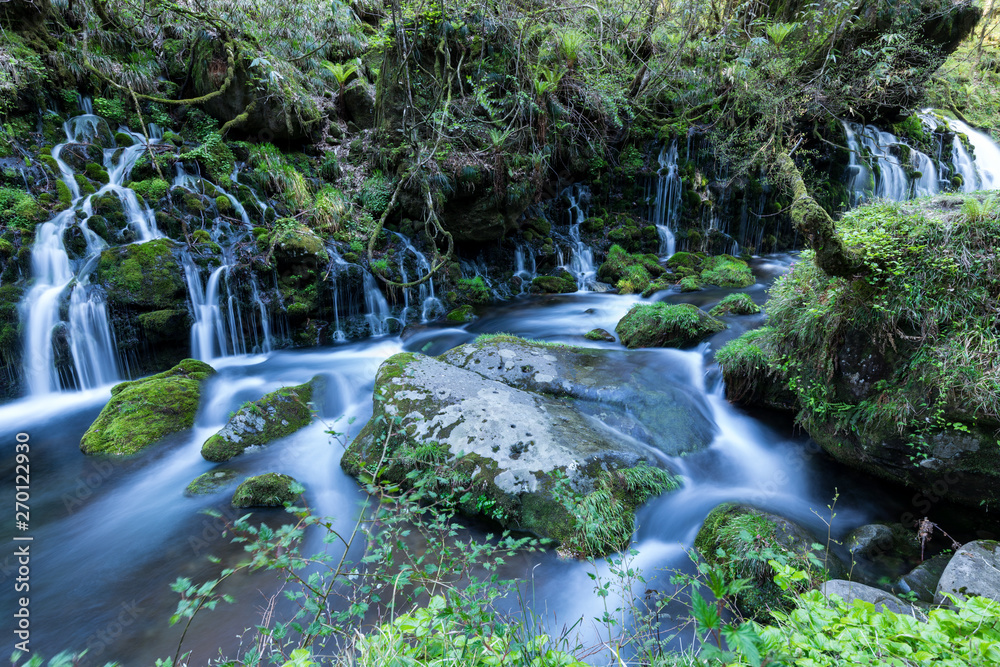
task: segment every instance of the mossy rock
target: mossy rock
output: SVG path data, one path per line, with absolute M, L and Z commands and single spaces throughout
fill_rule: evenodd
M 170 189 L 170 183 L 165 180 L 158 178 L 152 178 L 141 181 L 137 181 L 129 183 L 129 187 L 138 195 L 142 197 L 147 203 L 151 205 L 157 202 L 167 195 Z
M 240 508 L 261 507 L 280 507 L 295 501 L 299 496 L 293 489 L 293 485 L 297 482 L 290 476 L 277 473 L 268 473 L 251 477 L 242 482 L 235 491 L 231 502 L 232 506 Z
M 556 294 L 563 293 L 572 293 L 577 291 L 578 287 L 574 279 L 563 276 L 538 276 L 533 279 L 531 285 L 531 292 L 536 293 Z
M 445 316 L 448 321 L 462 323 L 470 322 L 477 319 L 473 305 L 466 304 L 451 311 Z
M 725 384 L 726 396 L 728 400 L 747 406 L 765 407 L 778 410 L 797 410 L 797 398 L 787 387 L 787 383 L 767 343 L 771 331 L 767 327 L 748 331 L 738 338 L 727 343 L 716 352 L 715 359 L 721 368 Z
M 237 471 L 228 469 L 217 469 L 202 474 L 189 483 L 185 491 L 185 495 L 189 496 L 206 495 L 212 494 L 231 484 L 238 475 Z
M 615 342 L 616 340 L 615 336 L 609 332 L 601 328 L 596 328 L 586 333 L 584 336 L 587 340 L 606 342 Z
M 182 268 L 174 253 L 174 243 L 168 239 L 158 239 L 139 244 L 131 244 L 105 250 L 101 255 L 93 282 L 102 284 L 108 292 L 109 303 L 116 305 L 126 305 L 159 310 L 166 309 L 179 310 L 184 308 L 186 303 L 186 287 Z
M 693 276 L 688 276 L 681 279 L 679 283 L 679 286 L 682 293 L 686 293 L 700 291 L 702 288 L 697 278 Z
M 748 294 L 742 293 L 729 294 L 718 304 L 709 311 L 710 315 L 718 317 L 728 315 L 749 315 L 761 313 L 761 307 L 754 303 L 752 299 Z
M 641 295 L 643 298 L 647 298 L 660 291 L 670 289 L 673 285 L 667 277 L 661 276 L 650 282 L 648 286 L 642 291 Z
M 189 312 L 185 310 L 166 309 L 140 314 L 137 319 L 142 328 L 145 340 L 151 343 L 176 342 L 180 340 L 184 340 L 190 331 L 191 320 Z
M 409 487 L 422 480 L 427 489 L 456 498 L 460 512 L 561 542 L 564 552 L 576 556 L 598 556 L 626 547 L 632 535 L 635 509 L 648 498 L 678 486 L 676 480 L 627 439 L 615 439 L 608 430 L 595 428 L 576 401 L 547 393 L 546 388 L 565 392 L 565 383 L 552 374 L 549 364 L 579 364 L 579 373 L 594 374 L 594 355 L 609 354 L 605 351 L 585 350 L 578 354 L 570 347 L 539 344 L 504 335 L 487 337 L 434 358 L 414 353 L 396 354 L 381 365 L 376 379 L 373 417 L 349 446 L 341 461 L 346 472 L 361 479 Z M 390 430 L 391 415 L 400 415 L 401 421 Z M 592 391 L 591 375 L 579 391 Z
M 720 255 L 707 258 L 703 263 L 700 276 L 703 283 L 732 288 L 740 288 L 752 286 L 756 281 L 748 265 L 742 260 L 729 255 Z
M 631 254 L 619 245 L 615 244 L 609 249 L 607 258 L 598 269 L 598 280 L 614 285 L 620 293 L 640 293 L 646 290 L 654 278 L 662 275 L 666 272 L 659 264 L 658 258 L 654 255 Z
M 667 267 L 672 270 L 676 271 L 681 268 L 696 269 L 701 266 L 703 258 L 701 254 L 680 251 L 673 254 L 667 261 Z
M 256 401 L 246 403 L 233 414 L 223 429 L 206 440 L 202 447 L 202 456 L 207 460 L 214 462 L 228 461 L 252 446 L 260 446 L 289 435 L 311 423 L 313 416 L 309 406 L 318 379 L 292 387 L 284 387 L 268 394 Z
M 617 325 L 615 330 L 624 345 L 629 348 L 650 347 L 688 347 L 696 344 L 705 338 L 726 328 L 724 323 L 691 304 L 682 304 L 672 305 L 662 302 L 650 304 L 638 304 L 632 307 Z
M 481 276 L 477 276 L 473 278 L 460 278 L 455 281 L 459 300 L 473 304 L 489 304 L 492 300 L 492 294 Z
M 144 379 L 121 383 L 112 388 L 112 397 L 82 438 L 80 448 L 86 454 L 132 455 L 169 435 L 192 427 L 198 407 L 203 382 L 216 373 L 208 364 L 192 359 L 185 359 L 170 370 Z
M 695 539 L 694 547 L 704 560 L 723 569 L 730 579 L 749 579 L 750 585 L 735 596 L 736 606 L 745 617 L 761 622 L 772 620 L 771 610 L 788 611 L 794 603 L 794 591 L 784 592 L 773 582 L 776 573 L 767 560 L 772 559 L 785 562 L 810 573 L 813 585 L 828 578 L 838 578 L 847 573 L 843 564 L 832 555 L 813 546 L 816 542 L 812 535 L 802 527 L 782 517 L 747 506 L 725 503 L 715 508 L 705 520 Z M 829 570 L 825 573 L 816 563 L 825 561 Z

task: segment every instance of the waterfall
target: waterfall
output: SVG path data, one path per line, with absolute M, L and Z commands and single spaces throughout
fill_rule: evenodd
M 432 267 L 430 262 L 425 255 L 415 248 L 409 238 L 399 233 L 393 233 L 403 245 L 403 252 L 398 254 L 398 266 L 404 283 L 430 273 Z M 445 309 L 443 304 L 436 295 L 433 276 L 432 276 L 418 286 L 418 296 L 421 321 L 427 322 L 436 317 L 444 314 Z M 405 323 L 408 319 L 410 304 L 410 291 L 414 288 L 405 288 L 404 293 L 405 304 L 402 318 Z M 410 278 L 406 268 L 406 262 L 408 254 L 416 264 L 418 275 Z
M 390 308 L 375 279 L 368 271 L 362 271 L 364 298 L 366 309 L 365 317 L 373 336 L 380 336 L 389 333 L 388 323 L 391 318 Z
M 86 225 L 92 213 L 91 199 L 94 195 L 83 197 L 73 171 L 61 156 L 63 149 L 69 144 L 92 143 L 110 133 L 103 120 L 89 112 L 89 100 L 81 98 L 80 105 L 87 113 L 67 120 L 63 127 L 67 141 L 54 147 L 52 155 L 71 197 L 70 207 L 38 227 L 32 249 L 32 277 L 35 282 L 20 305 L 25 328 L 24 374 L 30 394 L 42 395 L 73 387 L 88 389 L 119 381 L 122 375 L 103 291 L 89 284 L 89 275 L 95 269 L 97 257 L 107 244 Z M 103 159 L 110 181 L 95 194 L 113 193 L 121 200 L 128 223 L 142 242 L 160 237 L 153 212 L 141 204 L 134 192 L 123 185 L 136 161 L 146 147 L 142 135 L 130 133 L 136 144 L 124 149 L 105 149 Z M 73 378 L 60 378 L 52 336 L 60 329 L 67 334 Z M 86 239 L 86 257 L 71 262 L 64 244 L 64 235 L 74 226 L 80 228 Z M 63 322 L 60 313 L 64 294 L 71 285 L 67 322 Z
M 658 158 L 659 168 L 657 174 L 657 184 L 652 219 L 660 239 L 660 243 L 658 252 L 661 257 L 668 258 L 676 252 L 675 231 L 680 214 L 683 190 L 683 186 L 678 167 L 678 150 L 675 141 L 662 149 Z
M 515 263 L 515 267 L 514 276 L 520 279 L 520 293 L 524 293 L 537 275 L 537 270 L 535 257 L 530 251 L 530 247 L 521 244 L 517 244 L 514 251 Z M 528 264 L 526 260 L 530 260 L 530 269 L 527 268 Z
M 570 217 L 569 236 L 572 244 L 569 265 L 563 267 L 576 278 L 579 291 L 588 291 L 596 282 L 596 272 L 593 250 L 581 240 L 580 228 L 586 217 L 585 207 L 589 205 L 591 193 L 587 186 L 580 184 L 576 184 L 565 189 L 563 193 L 568 202 L 568 213 Z
M 910 146 L 890 133 L 874 127 L 850 122 L 843 123 L 847 143 L 850 153 L 846 176 L 846 181 L 851 192 L 850 205 L 855 206 L 876 197 L 900 201 L 914 197 L 930 196 L 953 189 L 951 174 L 959 175 L 962 179 L 961 192 L 1000 188 L 1000 147 L 987 135 L 956 119 L 947 119 L 948 128 L 955 133 L 951 141 L 950 151 L 946 151 L 944 140 L 951 134 L 939 129 L 940 119 L 925 108 L 918 116 L 928 131 L 936 136 L 938 144 L 936 159 Z M 973 149 L 975 158 L 969 152 L 959 135 L 965 135 Z M 909 156 L 907 165 L 902 164 L 897 154 Z M 906 166 L 914 172 L 908 175 Z
M 212 271 L 205 286 L 202 285 L 198 269 L 189 255 L 185 254 L 184 261 L 185 275 L 195 322 L 191 330 L 191 344 L 192 356 L 207 363 L 218 357 L 230 354 L 219 298 L 219 288 L 223 273 L 228 269 L 228 265 L 221 265 Z
M 974 150 L 975 156 L 974 162 L 977 185 L 976 189 L 989 190 L 1000 188 L 1000 146 L 988 135 L 973 128 L 961 120 L 949 119 L 948 124 L 953 131 L 966 135 Z M 957 135 L 954 140 L 956 149 L 962 153 L 967 160 L 969 156 Z M 964 178 L 967 175 L 961 172 Z M 963 187 L 963 191 L 972 191 L 967 190 Z

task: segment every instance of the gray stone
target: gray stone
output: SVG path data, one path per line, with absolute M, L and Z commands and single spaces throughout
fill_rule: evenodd
M 344 88 L 343 95 L 343 102 L 348 118 L 362 130 L 374 128 L 375 122 L 375 95 L 373 87 L 359 77 L 355 79 Z
M 825 583 L 819 588 L 826 597 L 837 596 L 849 605 L 856 600 L 860 600 L 873 604 L 879 610 L 887 610 L 899 614 L 905 614 L 920 618 L 924 615 L 918 608 L 883 590 L 862 584 L 843 580 L 832 580 Z
M 869 524 L 860 527 L 850 532 L 845 540 L 850 553 L 856 557 L 871 559 L 880 555 L 893 544 L 893 532 L 888 526 L 877 524 Z
M 980 596 L 1000 601 L 1000 542 L 989 540 L 981 540 L 967 543 L 960 548 L 948 563 L 938 583 L 934 600 L 935 604 L 950 604 L 944 594 L 949 594 L 960 600 L 973 596 Z
M 939 555 L 922 563 L 901 578 L 902 583 L 922 601 L 929 603 L 934 601 L 937 586 L 948 563 L 951 559 L 950 555 Z
M 566 553 L 574 555 L 602 555 L 625 546 L 632 535 L 634 510 L 645 500 L 677 485 L 657 452 L 614 426 L 596 403 L 575 397 L 605 393 L 611 358 L 589 355 L 574 360 L 575 349 L 531 343 L 507 335 L 460 347 L 438 358 L 408 352 L 387 359 L 378 372 L 373 418 L 346 450 L 341 464 L 347 472 L 360 478 L 377 473 L 380 481 L 406 485 L 430 482 L 441 493 L 457 494 L 460 512 L 486 517 L 506 527 L 524 530 L 560 541 Z M 700 438 L 704 446 L 711 438 L 710 427 L 696 437 L 690 430 L 679 434 L 683 444 Z M 681 433 L 688 424 L 674 424 Z M 621 417 L 610 407 L 611 417 Z

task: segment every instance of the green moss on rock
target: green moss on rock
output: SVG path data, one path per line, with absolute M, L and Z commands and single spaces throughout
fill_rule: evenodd
M 761 308 L 755 304 L 749 295 L 744 293 L 736 293 L 728 295 L 718 304 L 709 311 L 710 315 L 718 317 L 728 315 L 749 315 L 761 313 Z
M 707 258 L 703 263 L 701 273 L 701 281 L 705 283 L 725 287 L 740 288 L 752 286 L 756 281 L 748 265 L 744 261 L 727 254 Z
M 638 304 L 632 307 L 617 325 L 615 330 L 624 345 L 629 348 L 650 347 L 685 347 L 694 345 L 705 338 L 726 328 L 725 324 L 691 304 L 682 304 L 672 305 L 662 302 L 650 304 Z
M 446 316 L 447 321 L 463 323 L 472 321 L 476 319 L 475 311 L 472 305 L 466 304 L 449 312 Z
M 258 507 L 280 507 L 293 502 L 298 498 L 298 494 L 293 491 L 293 485 L 297 483 L 293 478 L 287 475 L 276 473 L 266 473 L 266 474 L 250 477 L 238 486 L 232 498 L 232 505 L 239 508 Z
M 173 242 L 167 239 L 159 239 L 139 244 L 131 244 L 105 250 L 101 255 L 93 282 L 102 283 L 108 292 L 109 302 L 150 308 L 179 310 L 184 307 L 186 290 L 182 268 L 173 252 Z
M 620 293 L 640 293 L 647 289 L 654 277 L 664 274 L 665 270 L 659 264 L 658 258 L 654 255 L 631 254 L 627 252 L 619 245 L 615 244 L 609 249 L 607 258 L 598 271 L 598 277 L 601 281 L 614 285 Z
M 538 276 L 533 279 L 531 285 L 531 291 L 535 293 L 557 294 L 562 293 L 572 293 L 577 291 L 578 287 L 576 283 L 572 278 L 564 276 Z
M 207 460 L 215 462 L 227 461 L 240 454 L 248 447 L 264 445 L 272 441 L 289 435 L 311 423 L 312 413 L 309 406 L 314 390 L 313 382 L 291 387 L 284 387 L 268 394 L 256 401 L 246 403 L 233 414 L 223 429 L 206 440 L 202 447 L 202 456 Z
M 82 438 L 80 448 L 86 454 L 130 455 L 138 452 L 170 434 L 192 427 L 197 410 L 203 381 L 215 374 L 215 370 L 205 363 L 191 359 L 186 359 L 168 371 L 143 379 L 119 384 L 112 388 L 112 397 Z
M 615 342 L 616 339 L 614 335 L 604 329 L 598 328 L 587 332 L 584 336 L 586 339 L 594 341 L 611 342 Z
M 185 495 L 191 496 L 212 494 L 227 486 L 234 481 L 238 473 L 234 470 L 226 469 L 217 469 L 202 474 L 189 483 L 185 491 Z

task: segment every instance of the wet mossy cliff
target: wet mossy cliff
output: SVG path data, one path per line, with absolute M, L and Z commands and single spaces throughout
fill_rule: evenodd
M 805 430 L 834 458 L 875 475 L 974 507 L 989 506 L 1000 500 L 1000 370 L 997 360 L 1000 352 L 1000 262 L 994 250 L 1000 242 L 1000 210 L 995 199 L 979 195 L 952 195 L 902 204 L 877 204 L 856 209 L 837 224 L 844 243 L 858 254 L 862 266 L 853 278 L 832 278 L 817 269 L 809 252 L 771 291 L 766 328 L 748 334 L 718 352 L 733 398 L 770 405 L 794 407 Z
M 349 446 L 341 462 L 346 471 L 364 482 L 422 488 L 451 498 L 461 512 L 558 541 L 566 554 L 598 556 L 624 547 L 632 534 L 635 509 L 649 498 L 676 487 L 677 483 L 665 467 L 663 454 L 673 455 L 707 446 L 713 433 L 705 407 L 649 369 L 644 377 L 642 359 L 618 353 L 535 343 L 504 335 L 483 338 L 435 358 L 413 353 L 398 354 L 385 362 L 377 375 L 373 417 Z M 619 387 L 610 387 L 600 380 L 611 372 L 633 378 Z

